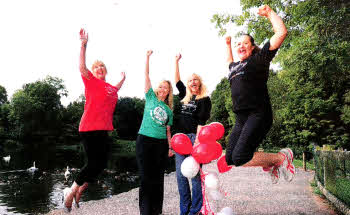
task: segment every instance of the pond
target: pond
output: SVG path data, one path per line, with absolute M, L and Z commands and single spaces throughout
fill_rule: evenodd
M 63 208 L 63 204 L 62 200 L 63 194 L 62 192 L 65 187 L 71 186 L 73 179 L 84 163 L 84 154 L 79 144 L 71 146 L 58 146 L 46 144 L 35 144 L 31 143 L 26 146 L 0 150 L 0 214 L 41 214 L 46 213 L 56 208 Z M 107 169 L 101 175 L 96 182 L 91 184 L 82 197 L 81 202 L 106 198 L 119 193 L 127 191 L 138 186 L 137 164 L 134 156 L 121 154 L 116 147 L 112 147 L 112 155 L 109 161 Z M 68 165 L 72 176 L 66 181 L 64 174 L 67 168 Z M 33 173 L 29 172 L 27 169 L 33 166 L 33 161 L 38 170 Z M 11 156 L 9 163 L 2 157 Z

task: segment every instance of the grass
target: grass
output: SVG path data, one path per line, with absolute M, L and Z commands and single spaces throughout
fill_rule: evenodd
M 312 180 L 310 184 L 313 190 L 313 194 L 314 193 L 320 196 L 323 196 L 323 194 L 319 188 L 318 187 L 315 181 L 316 180 Z
M 303 161 L 298 159 L 294 159 L 294 162 L 293 163 L 296 168 L 303 168 Z M 313 162 L 311 161 L 307 161 L 306 164 L 306 169 L 309 170 L 315 170 L 315 166 Z
M 136 151 L 136 141 L 134 140 L 122 140 L 118 139 L 115 143 L 114 141 L 115 146 L 119 148 L 120 149 L 120 153 L 116 153 L 118 154 L 128 156 L 137 156 L 135 155 Z

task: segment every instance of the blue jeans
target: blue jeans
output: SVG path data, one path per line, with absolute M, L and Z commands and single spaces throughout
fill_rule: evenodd
M 183 161 L 189 155 L 181 155 L 177 153 L 175 154 L 176 162 L 176 172 L 178 187 L 178 189 L 180 197 L 180 215 L 188 215 L 186 214 L 192 215 L 196 214 L 201 210 L 203 199 L 202 194 L 202 190 L 200 174 L 199 172 L 195 177 L 191 179 L 192 185 L 192 201 L 191 198 L 191 194 L 189 182 L 189 179 L 183 176 L 181 172 L 181 165 Z M 192 133 L 191 134 L 187 134 L 187 135 L 191 140 L 192 144 L 192 146 L 195 140 L 196 134 Z

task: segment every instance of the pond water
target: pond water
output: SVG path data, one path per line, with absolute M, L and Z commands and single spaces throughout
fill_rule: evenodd
M 74 177 L 77 173 L 84 163 L 84 155 L 82 149 L 79 144 L 74 146 L 54 146 L 47 144 L 26 144 L 29 146 L 2 150 L 0 154 L 0 214 L 41 214 L 46 213 L 55 208 L 63 208 L 62 198 L 63 194 L 62 192 L 65 187 L 71 186 Z M 138 186 L 137 167 L 136 161 L 134 156 L 122 156 L 115 147 L 112 150 L 112 155 L 109 161 L 107 169 L 103 172 L 96 183 L 92 183 L 83 195 L 81 201 L 97 200 L 110 197 L 112 195 L 127 191 Z M 64 174 L 68 164 L 72 177 L 66 181 Z M 29 172 L 27 169 L 33 166 L 33 161 L 38 169 L 33 173 Z M 2 158 L 8 155 L 11 156 L 9 163 Z

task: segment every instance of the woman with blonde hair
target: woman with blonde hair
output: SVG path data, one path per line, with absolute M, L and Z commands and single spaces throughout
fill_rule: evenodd
M 182 99 L 182 105 L 178 123 L 179 132 L 186 134 L 190 138 L 193 145 L 198 144 L 197 134 L 200 132 L 201 127 L 205 125 L 210 116 L 211 106 L 211 101 L 208 95 L 206 87 L 203 83 L 201 77 L 194 73 L 188 78 L 186 86 L 183 83 L 180 78 L 179 67 L 179 60 L 183 57 L 179 54 L 176 56 L 175 79 L 176 86 L 179 91 L 179 98 Z M 198 214 L 201 209 L 203 200 L 200 173 L 191 179 L 192 185 L 192 198 L 188 179 L 181 174 L 181 164 L 187 156 L 176 153 L 175 155 L 176 161 L 176 173 L 178 186 L 178 190 L 180 195 L 180 215 L 194 214 Z
M 113 130 L 113 114 L 117 103 L 118 97 L 117 93 L 125 81 L 125 73 L 121 72 L 121 80 L 117 85 L 113 86 L 106 82 L 107 70 L 105 64 L 101 61 L 96 61 L 92 66 L 92 73 L 87 69 L 85 59 L 88 35 L 83 28 L 80 31 L 81 48 L 80 55 L 80 72 L 85 88 L 85 96 L 86 100 L 84 108 L 84 112 L 81 119 L 79 127 L 79 132 L 87 159 L 85 164 L 78 174 L 73 184 L 70 188 L 66 188 L 64 192 L 64 208 L 67 212 L 71 211 L 73 199 L 75 199 L 76 207 L 79 207 L 79 201 L 83 191 L 87 188 L 89 183 L 93 182 L 96 178 L 103 170 L 107 165 L 107 156 L 110 149 L 111 140 L 108 134 L 108 132 Z
M 152 89 L 149 74 L 149 59 L 153 52 L 150 49 L 147 53 L 145 76 L 145 96 L 146 100 L 142 122 L 136 141 L 136 157 L 138 165 L 140 177 L 139 200 L 140 215 L 155 215 L 162 214 L 163 199 L 164 191 L 164 174 L 168 157 L 173 155 L 170 149 L 170 137 L 171 139 L 170 127 L 173 123 L 173 114 L 172 110 L 173 106 L 173 98 L 172 87 L 170 81 L 165 80 L 161 82 L 155 90 Z

